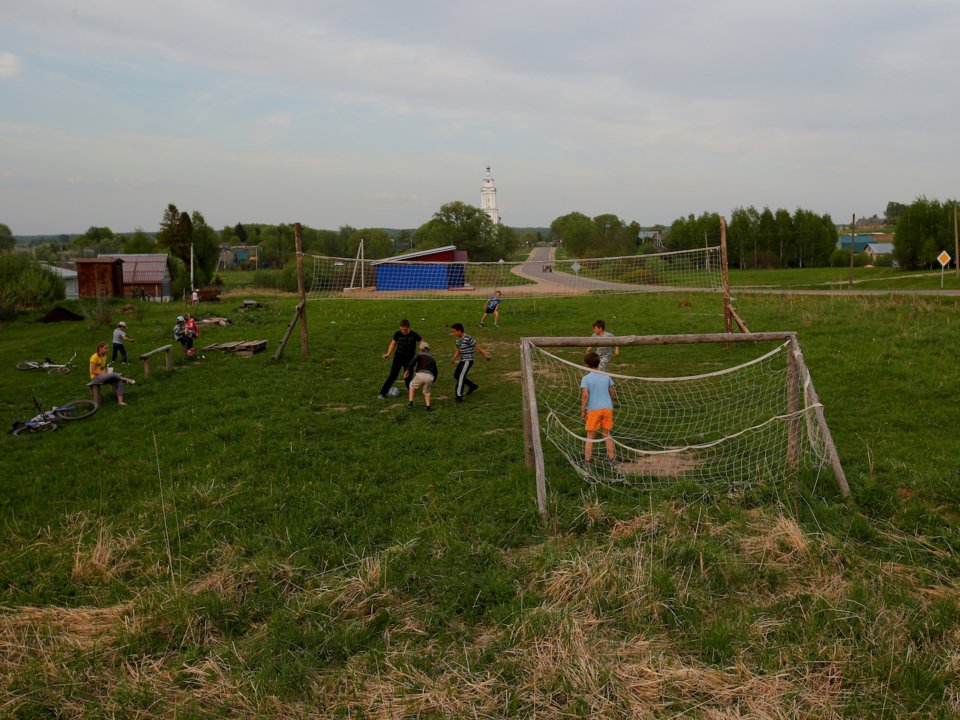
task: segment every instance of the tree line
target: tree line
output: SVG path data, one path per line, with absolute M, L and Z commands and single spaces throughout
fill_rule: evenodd
M 554 219 L 548 239 L 528 230 L 521 237 L 511 227 L 494 223 L 482 209 L 457 201 L 444 204 L 428 221 L 416 229 L 388 232 L 381 228 L 355 228 L 348 225 L 332 230 L 301 226 L 304 252 L 332 257 L 355 257 L 362 240 L 366 259 L 381 259 L 412 250 L 424 250 L 451 245 L 466 251 L 472 261 L 494 261 L 509 257 L 517 248 L 547 239 L 563 246 L 566 256 L 585 258 L 649 253 L 660 249 L 636 221 L 628 222 L 611 213 L 590 217 L 576 210 Z M 145 253 L 165 251 L 171 256 L 171 271 L 175 278 L 185 278 L 192 246 L 196 285 L 212 282 L 221 245 L 257 245 L 259 265 L 281 269 L 295 258 L 293 224 L 230 224 L 217 231 L 208 225 L 200 211 L 184 212 L 171 203 L 164 210 L 158 234 L 152 235 L 138 228 L 133 234 L 115 235 L 108 227 L 92 227 L 69 243 L 50 243 L 33 247 L 36 259 L 54 260 L 61 251 L 109 253 Z M 794 212 L 749 206 L 733 209 L 726 227 L 729 266 L 741 268 L 817 267 L 843 261 L 838 247 L 838 230 L 830 215 L 799 208 Z M 892 201 L 886 205 L 888 223 L 895 219 L 894 256 L 902 268 L 911 269 L 931 266 L 942 248 L 951 247 L 953 203 L 919 198 L 909 205 Z M 676 219 L 668 228 L 657 226 L 656 240 L 668 250 L 684 250 L 717 245 L 720 239 L 720 215 L 711 211 Z M 0 251 L 12 248 L 15 241 L 8 226 L 0 224 Z

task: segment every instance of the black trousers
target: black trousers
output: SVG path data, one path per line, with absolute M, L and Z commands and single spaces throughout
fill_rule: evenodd
M 113 350 L 111 362 L 115 362 L 117 357 L 118 353 L 121 355 L 123 364 L 127 362 L 127 355 L 126 350 L 124 344 L 120 343 L 113 343 Z
M 389 374 L 386 380 L 383 384 L 380 391 L 379 395 L 386 395 L 398 377 L 402 374 L 406 367 L 413 360 L 413 356 L 402 358 L 394 354 L 393 360 Z M 412 378 L 407 377 L 404 381 L 405 386 L 408 387 Z
M 455 388 L 455 394 L 456 398 L 463 398 L 464 392 L 464 387 L 472 391 L 479 387 L 467 378 L 467 376 L 474 363 L 473 359 L 466 361 L 460 360 L 454 372 Z

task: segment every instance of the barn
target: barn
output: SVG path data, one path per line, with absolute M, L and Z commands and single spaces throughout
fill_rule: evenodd
M 463 290 L 466 286 L 465 264 L 468 260 L 468 252 L 458 251 L 455 246 L 451 245 L 407 254 L 374 263 L 376 275 L 376 287 L 378 291 L 391 291 L 416 289 L 431 290 Z
M 128 254 L 104 255 L 97 259 L 109 258 L 122 260 L 122 283 L 124 296 L 139 299 L 148 299 L 156 301 L 167 301 L 172 299 L 171 282 L 171 276 L 167 264 L 167 255 L 163 253 L 146 253 L 142 254 Z
M 124 297 L 123 273 L 123 261 L 115 257 L 98 257 L 96 258 L 80 258 L 76 260 L 77 272 L 77 285 L 79 297 Z

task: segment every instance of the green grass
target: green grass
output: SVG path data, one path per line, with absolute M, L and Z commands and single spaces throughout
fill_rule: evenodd
M 732 288 L 815 289 L 845 289 L 849 286 L 850 268 L 816 268 L 773 270 L 730 270 L 730 283 Z M 898 268 L 875 268 L 856 267 L 854 271 L 854 289 L 860 290 L 941 290 L 941 272 L 937 270 L 905 271 Z M 960 280 L 951 268 L 943 274 L 943 290 L 960 290 Z
M 712 332 L 723 327 L 716 295 L 663 294 L 505 302 L 501 328 L 476 331 L 495 360 L 476 366 L 472 376 L 482 389 L 460 407 L 452 403 L 449 322 L 476 325 L 476 301 L 322 301 L 308 304 L 310 356 L 300 358 L 296 332 L 281 362 L 270 359 L 296 305 L 292 296 L 264 296 L 264 309 L 239 314 L 239 293 L 201 310 L 235 318 L 233 326 L 204 330 L 200 342 L 267 338 L 269 350 L 247 359 L 208 351 L 206 361 L 185 362 L 128 389 L 126 409 L 108 400 L 95 416 L 43 437 L 0 439 L 0 708 L 11 717 L 291 717 L 324 716 L 519 717 L 622 716 L 954 717 L 960 710 L 957 602 L 960 488 L 955 421 L 960 304 L 953 298 L 739 296 L 737 309 L 753 330 L 797 330 L 854 495 L 845 502 L 825 477 L 762 483 L 736 494 L 686 483 L 654 490 L 587 487 L 548 448 L 551 517 L 544 526 L 536 513 L 532 473 L 524 466 L 517 340 L 524 335 L 588 334 L 597 316 L 616 334 Z M 110 330 L 85 323 L 43 325 L 23 320 L 0 327 L 0 415 L 9 422 L 31 416 L 33 395 L 49 404 L 86 396 L 84 372 L 57 378 L 13 370 L 16 359 L 89 355 Z M 431 343 L 442 367 L 432 415 L 375 398 L 388 366 L 380 357 L 402 315 Z M 135 313 L 113 313 L 129 323 L 133 354 L 167 343 L 179 306 L 143 304 Z M 653 350 L 625 350 L 621 369 L 638 372 L 656 364 Z M 139 361 L 128 372 L 143 381 Z

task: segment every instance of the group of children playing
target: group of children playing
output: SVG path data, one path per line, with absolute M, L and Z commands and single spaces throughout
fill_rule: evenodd
M 408 319 L 402 319 L 399 324 L 399 330 L 395 332 L 387 351 L 382 356 L 383 360 L 393 356 L 392 367 L 377 397 L 383 401 L 401 372 L 408 391 L 408 408 L 412 408 L 415 393 L 418 389 L 422 390 L 427 411 L 432 411 L 431 400 L 432 387 L 438 376 L 437 364 L 431 353 L 430 346 L 419 334 L 412 330 Z M 466 333 L 462 323 L 453 323 L 450 328 L 455 340 L 455 351 L 451 361 L 456 367 L 454 371 L 455 391 L 455 402 L 463 402 L 464 396 L 474 393 L 479 386 L 467 377 L 474 363 L 476 353 L 480 353 L 488 362 L 492 356 L 477 343 L 476 339 Z
M 620 355 L 619 346 L 601 345 L 588 347 L 585 356 L 585 364 L 589 371 L 582 379 L 580 385 L 580 407 L 586 433 L 584 460 L 589 464 L 592 460 L 592 449 L 599 432 L 607 451 L 606 464 L 616 467 L 615 444 L 611 435 L 613 424 L 613 404 L 616 398 L 613 379 L 606 372 L 612 358 Z M 422 390 L 426 411 L 432 411 L 431 400 L 432 387 L 438 377 L 437 364 L 431 353 L 430 346 L 420 335 L 411 329 L 409 321 L 402 318 L 383 359 L 393 357 L 392 367 L 377 397 L 382 400 L 386 399 L 394 383 L 401 373 L 407 388 L 407 408 L 413 408 L 416 390 Z M 455 400 L 458 404 L 479 388 L 468 377 L 478 351 L 488 362 L 492 357 L 473 337 L 467 334 L 462 323 L 453 323 L 450 328 L 455 340 L 455 350 L 451 362 L 457 366 L 454 372 Z M 480 324 L 482 328 L 488 315 L 493 314 L 495 326 L 499 328 L 499 307 L 503 295 L 498 289 L 486 302 Z M 600 338 L 612 338 L 602 318 L 593 323 L 593 336 Z

